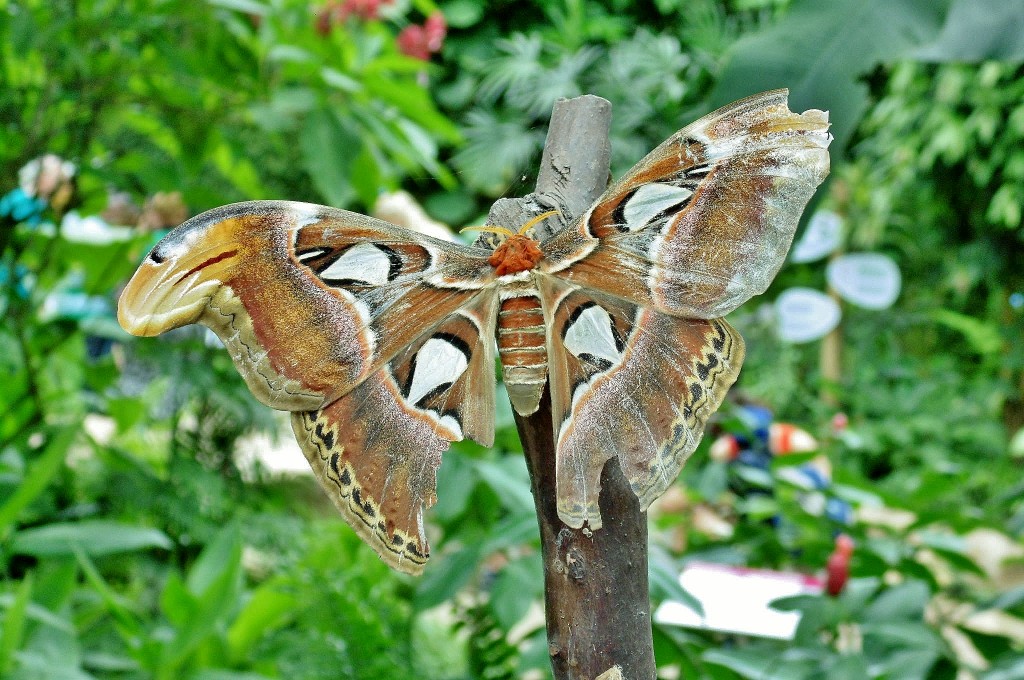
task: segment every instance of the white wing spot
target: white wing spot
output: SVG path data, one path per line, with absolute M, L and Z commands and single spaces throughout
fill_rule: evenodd
M 388 278 L 391 266 L 391 261 L 383 251 L 371 243 L 360 243 L 349 248 L 326 269 L 319 273 L 320 278 L 327 280 L 343 280 L 348 279 L 365 282 L 372 285 L 382 285 L 388 282 Z
M 423 344 L 416 355 L 416 364 L 409 389 L 408 400 L 414 404 L 439 386 L 454 383 L 467 369 L 469 360 L 463 351 L 447 340 L 433 336 Z
M 628 231 L 636 231 L 644 227 L 649 221 L 662 212 L 686 201 L 694 193 L 689 189 L 661 183 L 650 183 L 641 186 L 628 200 L 624 208 L 623 213 Z
M 584 310 L 566 329 L 564 337 L 564 346 L 574 355 L 579 358 L 582 353 L 607 360 L 614 365 L 620 361 L 622 354 L 617 347 L 612 329 L 612 321 L 610 315 L 601 307 L 594 305 Z
M 285 202 L 290 210 L 295 221 L 295 228 L 301 228 L 319 222 L 321 218 L 318 215 L 320 207 L 314 204 L 291 201 Z

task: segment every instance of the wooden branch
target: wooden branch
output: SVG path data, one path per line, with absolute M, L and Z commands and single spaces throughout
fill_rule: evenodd
M 546 388 L 537 413 L 516 419 L 530 474 L 541 534 L 544 568 L 546 617 L 550 659 L 556 680 L 594 680 L 602 675 L 633 680 L 652 680 L 657 675 L 654 658 L 648 579 L 648 540 L 646 519 L 614 456 L 603 470 L 599 505 L 605 526 L 596 531 L 570 529 L 559 520 L 556 509 L 555 446 L 550 398 Z M 488 223 L 510 226 L 519 225 L 535 214 L 554 208 L 562 210 L 563 225 L 582 213 L 603 193 L 608 181 L 610 159 L 608 137 L 612 106 L 606 100 L 589 95 L 555 103 L 535 193 L 521 199 L 498 201 L 490 212 Z

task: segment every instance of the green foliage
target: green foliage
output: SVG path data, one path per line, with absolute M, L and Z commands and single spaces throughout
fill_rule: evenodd
M 9 196 L 25 163 L 50 151 L 77 163 L 77 192 L 33 203 L 29 216 L 0 215 L 0 676 L 14 678 L 174 678 L 252 680 L 263 678 L 502 678 L 549 672 L 540 606 L 543 584 L 531 489 L 504 394 L 494 449 L 458 442 L 439 469 L 439 502 L 427 513 L 434 558 L 422 579 L 393 574 L 352 534 L 310 479 L 283 479 L 236 462 L 252 433 L 277 434 L 280 424 L 252 399 L 225 353 L 196 328 L 137 343 L 113 319 L 115 293 L 158 235 L 141 228 L 82 236 L 65 219 L 70 209 L 92 218 L 117 190 L 154 206 L 159 192 L 179 191 L 196 210 L 237 200 L 276 197 L 369 207 L 382 189 L 410 188 L 436 217 L 459 223 L 474 218 L 534 167 L 553 101 L 588 91 L 612 100 L 614 173 L 620 173 L 678 127 L 715 105 L 774 86 L 792 87 L 794 108 L 831 108 L 835 126 L 833 183 L 821 194 L 848 223 L 845 249 L 883 251 L 898 260 L 905 286 L 895 308 L 881 312 L 844 308 L 842 371 L 839 383 L 822 381 L 815 347 L 782 345 L 755 301 L 733 319 L 748 341 L 741 391 L 817 435 L 834 474 L 828 495 L 849 503 L 859 518 L 847 526 L 822 515 L 818 498 L 786 473 L 814 456 L 790 457 L 761 470 L 709 461 L 703 446 L 672 491 L 678 502 L 653 513 L 652 596 L 693 602 L 674 577 L 689 558 L 820 574 L 839 530 L 856 540 L 851 580 L 840 597 L 799 597 L 776 604 L 804 615 L 795 641 L 784 643 L 664 627 L 655 630 L 659 666 L 700 678 L 952 678 L 968 672 L 987 680 L 1020 676 L 1021 640 L 972 627 L 960 612 L 1024 616 L 1024 591 L 994 579 L 968 544 L 976 532 L 998 530 L 1017 543 L 1024 532 L 1024 486 L 1006 440 L 1024 425 L 1024 218 L 1024 127 L 1019 6 L 998 2 L 815 3 L 796 0 L 487 3 L 456 0 L 440 3 L 450 29 L 437 65 L 404 56 L 395 39 L 400 30 L 439 9 L 428 1 L 374 5 L 382 16 L 323 21 L 331 5 L 296 0 L 34 1 L 0 5 L 0 196 Z M 822 265 L 788 265 L 767 299 L 787 285 L 825 286 Z M 696 510 L 713 512 L 728 530 L 707 531 Z M 828 425 L 840 409 L 850 428 L 837 433 Z M 743 430 L 726 412 L 715 427 Z
M 428 175 L 450 188 L 455 181 L 436 158 L 439 146 L 459 141 L 455 127 L 437 111 L 417 78 L 428 66 L 397 51 L 392 28 L 379 21 L 347 21 L 321 33 L 316 15 L 308 2 L 131 2 L 21 2 L 8 8 L 0 25 L 0 87 L 6 94 L 0 137 L 0 176 L 11 179 L 19 167 L 44 150 L 80 163 L 86 181 L 147 194 L 168 189 L 182 190 L 189 205 L 208 207 L 234 200 L 277 197 L 372 205 L 381 187 L 395 186 L 408 175 Z

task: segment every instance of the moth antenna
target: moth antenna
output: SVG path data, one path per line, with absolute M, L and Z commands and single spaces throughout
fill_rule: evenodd
M 560 211 L 556 210 L 550 210 L 534 217 L 522 226 L 518 231 L 518 235 L 523 235 L 530 229 L 549 217 L 556 215 L 560 215 Z
M 507 237 L 515 236 L 515 233 L 505 227 L 495 226 L 471 226 L 462 228 L 459 232 L 475 231 L 491 233 Z

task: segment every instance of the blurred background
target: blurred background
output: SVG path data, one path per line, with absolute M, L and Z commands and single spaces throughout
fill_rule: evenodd
M 280 416 L 255 402 L 216 341 L 196 326 L 145 341 L 126 336 L 113 318 L 117 294 L 146 252 L 167 229 L 206 209 L 243 199 L 288 198 L 369 212 L 434 233 L 482 222 L 493 199 L 530 191 L 553 101 L 587 92 L 613 103 L 613 173 L 617 176 L 675 130 L 721 104 L 770 88 L 789 87 L 792 110 L 829 109 L 833 121 L 832 174 L 807 211 L 793 254 L 771 289 L 729 317 L 747 340 L 748 358 L 739 382 L 677 484 L 652 509 L 652 598 L 696 604 L 676 578 L 685 566 L 710 562 L 808 576 L 818 589 L 778 605 L 803 615 L 790 640 L 661 622 L 654 628 L 659 672 L 665 678 L 900 678 L 1004 680 L 1024 675 L 1024 3 L 990 0 L 603 0 L 448 0 L 0 0 L 0 677 L 21 679 L 540 678 L 550 676 L 543 628 L 540 555 L 528 479 L 506 399 L 492 450 L 460 442 L 445 457 L 428 521 L 434 557 L 419 580 L 392 573 L 358 540 L 315 485 Z

